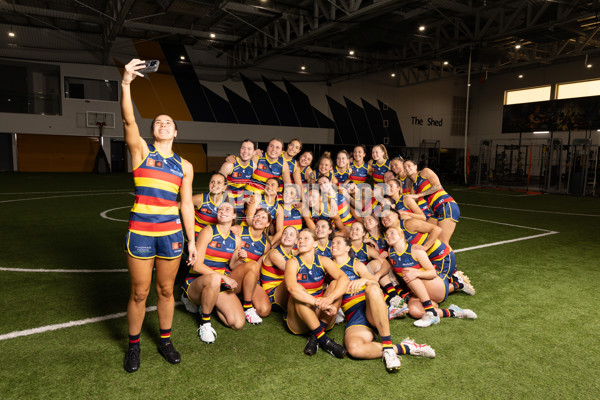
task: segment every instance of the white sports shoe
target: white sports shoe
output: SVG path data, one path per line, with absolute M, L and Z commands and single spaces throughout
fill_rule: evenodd
M 423 344 L 418 344 L 409 338 L 407 336 L 400 344 L 405 345 L 410 348 L 410 355 L 416 356 L 420 356 L 430 358 L 435 358 L 436 354 L 434 349 L 432 349 L 429 345 Z
M 403 299 L 399 296 L 397 295 L 393 297 L 392 297 L 389 302 L 390 306 L 392 306 L 396 308 L 401 308 L 405 304 Z
M 198 330 L 200 338 L 202 341 L 208 344 L 214 343 L 215 340 L 217 335 L 216 331 L 212 328 L 211 323 L 206 323 L 199 326 Z
M 401 360 L 394 351 L 393 349 L 388 349 L 383 351 L 382 360 L 384 363 L 387 371 L 389 372 L 393 372 L 399 370 L 401 367 Z
M 453 310 L 455 318 L 468 319 L 476 319 L 477 317 L 476 313 L 469 309 L 463 309 L 453 304 L 448 307 L 449 310 Z
M 343 311 L 340 306 L 337 312 L 335 322 L 335 324 L 338 324 L 344 322 L 345 318 L 345 315 Z
M 414 321 L 414 325 L 418 327 L 428 327 L 432 325 L 437 324 L 441 321 L 439 316 L 435 316 L 431 313 L 430 312 L 426 312 L 421 319 Z
M 199 313 L 199 307 L 190 300 L 189 300 L 185 294 L 186 293 L 182 293 L 181 297 L 181 301 L 185 307 L 188 312 L 193 313 Z
M 257 313 L 255 308 L 251 307 L 244 312 L 246 321 L 251 324 L 256 325 L 260 324 L 262 323 L 262 319 Z
M 404 306 L 404 305 L 399 308 L 393 307 L 395 306 L 390 305 L 388 308 L 388 319 L 391 320 L 397 318 L 403 317 L 407 314 L 408 310 L 408 307 Z
M 470 282 L 470 279 L 461 271 L 456 271 L 453 275 L 457 281 L 457 282 L 462 284 L 463 286 L 462 290 L 465 294 L 470 295 L 475 295 L 476 292 L 474 288 Z

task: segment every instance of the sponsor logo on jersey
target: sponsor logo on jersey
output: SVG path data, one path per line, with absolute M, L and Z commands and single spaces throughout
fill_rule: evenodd
M 175 242 L 173 243 L 172 244 L 172 249 L 174 250 L 178 250 L 182 248 L 182 242 Z

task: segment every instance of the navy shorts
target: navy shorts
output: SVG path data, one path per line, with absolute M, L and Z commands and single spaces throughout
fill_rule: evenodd
M 457 203 L 453 201 L 448 201 L 439 206 L 436 210 L 434 214 L 438 221 L 442 221 L 448 219 L 458 222 L 460 217 L 460 210 Z
M 149 259 L 157 257 L 167 259 L 173 259 L 181 257 L 184 243 L 183 234 L 183 230 L 170 235 L 157 237 L 140 235 L 130 231 L 126 234 L 125 251 L 134 258 L 141 259 Z

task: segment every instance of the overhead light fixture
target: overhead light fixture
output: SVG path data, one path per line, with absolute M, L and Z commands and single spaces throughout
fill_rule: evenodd
M 14 32 L 10 31 L 9 33 L 8 31 L 8 36 L 11 37 L 15 37 L 16 35 Z
M 515 50 L 516 48 L 517 50 L 521 48 L 521 44 L 516 44 L 515 46 Z
M 419 31 L 424 31 L 425 30 L 425 26 L 423 25 L 422 25 L 418 27 Z
M 351 56 L 355 54 L 354 50 L 349 50 L 349 55 L 351 55 Z
M 181 55 L 183 56 L 180 56 L 181 61 L 182 60 L 185 60 L 185 56 Z
M 551 132 L 549 131 L 534 131 L 533 134 L 548 134 Z
M 395 73 L 390 73 L 392 74 L 389 76 L 394 77 L 397 75 Z
M 444 61 L 443 64 L 443 65 L 447 65 L 450 63 L 448 61 Z
M 523 78 L 523 74 L 519 74 L 518 77 L 519 79 Z
M 306 66 L 302 65 L 301 68 L 301 70 L 304 70 L 302 71 L 306 70 Z
M 214 33 L 210 33 L 210 37 L 213 38 L 217 37 L 216 36 L 216 34 Z
M 590 63 L 589 63 L 585 66 L 588 68 L 592 68 L 593 65 Z

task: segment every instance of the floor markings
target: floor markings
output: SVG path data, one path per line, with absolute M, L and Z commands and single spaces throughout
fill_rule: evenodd
M 13 272 L 23 272 L 46 273 L 113 273 L 117 272 L 121 273 L 124 272 L 128 272 L 128 269 L 41 269 L 19 268 L 12 268 L 0 267 L 0 271 Z
M 525 209 L 513 208 L 494 206 L 475 204 L 465 203 L 460 203 L 460 206 L 468 206 L 488 208 L 515 211 L 529 212 L 538 213 L 550 214 L 565 215 L 577 216 L 594 217 L 600 217 L 600 214 L 594 214 L 572 213 L 567 212 L 549 211 L 539 210 Z

